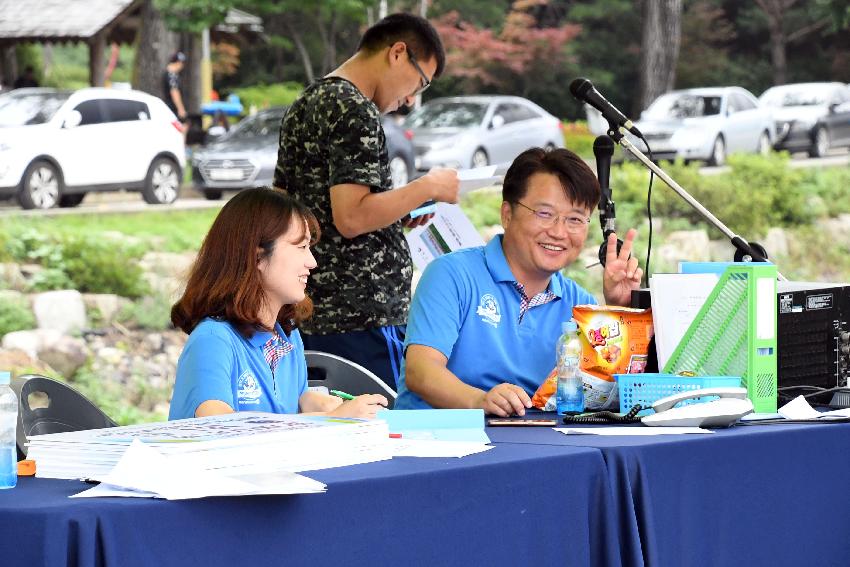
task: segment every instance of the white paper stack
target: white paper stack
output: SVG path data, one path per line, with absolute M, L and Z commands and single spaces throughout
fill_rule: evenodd
M 37 477 L 67 479 L 104 477 L 111 471 L 134 440 L 138 440 L 167 456 L 172 466 L 214 471 L 227 476 L 263 473 L 308 471 L 391 459 L 388 427 L 385 421 L 336 418 L 320 416 L 281 415 L 257 412 L 240 412 L 225 415 L 140 425 L 34 436 L 29 439 L 28 458 L 37 461 Z
M 698 273 L 696 274 L 654 274 L 650 279 L 650 290 L 656 349 L 659 369 L 663 369 L 684 336 L 718 281 L 718 275 L 711 273 Z

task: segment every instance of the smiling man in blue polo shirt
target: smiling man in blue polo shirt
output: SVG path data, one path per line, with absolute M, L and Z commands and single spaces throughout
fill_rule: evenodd
M 403 367 L 395 409 L 442 408 L 483 408 L 486 413 L 502 416 L 521 415 L 531 406 L 531 396 L 552 368 L 562 322 L 571 318 L 573 305 L 597 303 L 594 297 L 560 272 L 579 257 L 585 242 L 590 215 L 598 202 L 600 192 L 598 180 L 582 159 L 564 148 L 548 151 L 534 147 L 518 156 L 504 177 L 501 216 L 504 233 L 483 247 L 462 250 L 437 259 L 428 266 L 419 282 L 409 315 Z M 632 289 L 638 289 L 642 273 L 635 258 L 629 258 L 636 232 L 629 230 L 619 255 L 616 251 L 616 235 L 610 235 L 602 288 L 607 304 L 629 305 Z

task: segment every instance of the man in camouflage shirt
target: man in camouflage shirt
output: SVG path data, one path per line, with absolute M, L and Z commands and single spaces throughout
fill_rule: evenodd
M 308 283 L 308 292 L 315 304 L 314 315 L 301 329 L 306 349 L 328 352 L 344 357 L 370 369 L 394 389 L 403 354 L 403 340 L 410 296 L 412 263 L 402 229 L 424 223 L 428 218 L 410 220 L 409 213 L 429 200 L 457 202 L 459 187 L 456 171 L 434 170 L 405 186 L 391 191 L 387 146 L 379 115 L 409 104 L 443 71 L 445 56 L 439 36 L 427 20 L 408 14 L 393 14 L 366 31 L 354 56 L 333 72 L 308 87 L 289 109 L 282 123 L 275 183 L 308 205 L 318 219 L 322 234 L 313 251 L 318 264 Z

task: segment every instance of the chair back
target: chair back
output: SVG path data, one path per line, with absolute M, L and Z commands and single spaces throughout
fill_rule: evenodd
M 362 366 L 342 357 L 332 354 L 318 351 L 306 350 L 305 355 L 308 371 L 308 383 L 309 387 L 323 386 L 331 390 L 339 390 L 353 395 L 370 394 L 382 394 L 388 399 L 388 408 L 392 408 L 396 396 L 395 392 L 373 373 Z
M 83 395 L 67 384 L 39 375 L 30 374 L 14 378 L 11 383 L 11 387 L 18 397 L 19 405 L 17 432 L 16 431 L 19 457 L 26 456 L 25 442 L 29 436 L 44 434 L 113 427 L 118 425 Z

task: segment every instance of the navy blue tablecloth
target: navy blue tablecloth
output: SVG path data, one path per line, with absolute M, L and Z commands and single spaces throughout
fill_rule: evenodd
M 87 487 L 80 482 L 21 478 L 17 488 L 0 492 L 0 551 L 3 565 L 105 567 L 192 565 L 235 567 L 241 565 L 382 565 L 405 566 L 543 565 L 600 566 L 621 564 L 605 462 L 598 450 L 575 447 L 506 444 L 464 459 L 422 459 L 408 458 L 307 473 L 329 485 L 327 494 L 217 498 L 171 502 L 147 499 L 70 499 L 66 497 Z
M 624 565 L 657 567 L 724 566 L 773 567 L 850 566 L 850 501 L 844 488 L 850 469 L 850 424 L 740 426 L 706 435 L 643 437 L 603 437 L 588 435 L 567 435 L 543 428 L 487 428 L 493 442 L 570 447 L 598 448 L 604 456 L 612 492 Z

